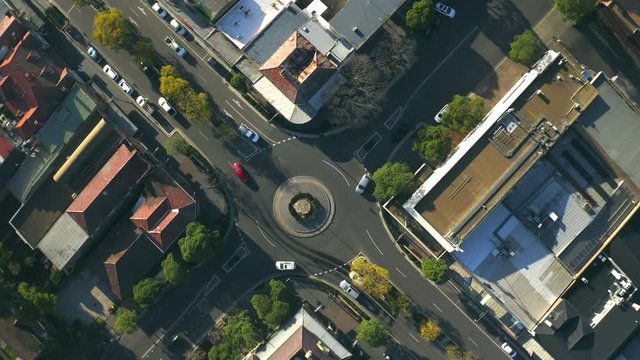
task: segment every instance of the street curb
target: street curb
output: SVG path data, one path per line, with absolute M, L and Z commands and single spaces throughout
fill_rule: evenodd
M 391 152 L 387 158 L 387 162 L 391 162 L 392 158 L 393 158 L 404 143 L 412 137 L 418 129 L 429 124 L 423 121 L 417 123 L 415 127 L 402 139 L 401 139 Z

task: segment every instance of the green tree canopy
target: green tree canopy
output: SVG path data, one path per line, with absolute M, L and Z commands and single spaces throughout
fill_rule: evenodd
M 245 78 L 242 74 L 235 72 L 232 76 L 230 82 L 231 86 L 235 88 L 237 90 L 241 92 L 247 92 L 247 86 Z
M 40 291 L 39 289 L 24 282 L 21 282 L 18 286 L 18 292 L 21 297 L 34 308 L 39 315 L 43 315 L 50 314 L 54 313 L 57 305 L 57 295 Z
M 196 93 L 189 83 L 185 79 L 181 78 L 174 67 L 170 65 L 166 65 L 161 68 L 160 87 L 160 91 L 168 100 L 176 105 L 176 107 L 182 111 L 187 119 L 193 122 L 203 123 L 212 119 L 213 113 L 207 93 Z
M 483 118 L 485 114 L 483 97 L 475 96 L 467 96 L 455 95 L 449 105 L 447 111 L 442 114 L 442 121 L 445 126 L 452 130 L 459 132 L 467 132 L 473 129 Z
M 358 257 L 351 263 L 351 271 L 355 272 L 359 277 L 357 283 L 361 288 L 372 296 L 377 297 L 386 295 L 390 289 L 390 284 L 388 280 L 389 276 L 389 271 L 386 269 L 378 265 L 368 261 L 363 257 Z
M 433 22 L 434 18 L 434 6 L 432 0 L 420 0 L 412 4 L 411 9 L 407 12 L 406 17 L 406 23 L 409 28 L 416 29 L 425 29 L 430 26 Z
M 409 167 L 406 163 L 393 162 L 385 164 L 374 172 L 373 179 L 375 182 L 375 188 L 373 194 L 380 202 L 385 202 L 395 195 L 409 192 L 414 188 L 415 184 L 414 176 Z
M 265 319 L 271 310 L 272 305 L 272 301 L 270 297 L 266 295 L 262 294 L 257 294 L 252 297 L 250 301 L 254 310 L 256 311 L 257 316 L 261 319 Z
M 130 334 L 136 331 L 137 327 L 138 315 L 136 311 L 125 308 L 121 308 L 117 311 L 117 315 L 114 326 L 115 331 L 121 334 Z
M 420 335 L 424 340 L 429 341 L 435 341 L 441 334 L 441 329 L 439 325 L 434 321 L 430 319 L 430 320 L 423 322 L 420 328 Z
M 217 345 L 212 346 L 208 354 L 208 360 L 237 360 L 242 359 L 240 355 L 230 342 L 224 342 Z
M 272 303 L 270 312 L 267 315 L 264 320 L 266 325 L 272 328 L 275 328 L 282 324 L 287 318 L 290 312 L 290 306 L 289 304 L 279 300 L 276 300 Z
M 134 45 L 134 50 L 135 58 L 137 62 L 143 62 L 149 66 L 155 66 L 156 62 L 156 57 L 157 53 L 154 47 L 151 42 L 146 42 L 138 39 Z
M 257 344 L 261 337 L 260 332 L 246 310 L 228 318 L 223 330 L 225 335 L 234 348 L 241 351 L 244 350 L 248 350 L 252 348 Z
M 581 22 L 586 19 L 589 15 L 595 11 L 597 0 L 554 0 L 554 4 L 565 20 L 573 22 L 577 24 Z
M 398 294 L 395 296 L 390 297 L 388 301 L 393 313 L 396 314 L 400 313 L 400 311 L 403 311 L 403 314 L 410 316 L 413 315 L 414 305 L 409 296 L 402 294 Z
M 367 343 L 374 347 L 383 346 L 387 344 L 390 339 L 390 335 L 389 331 L 379 320 L 374 318 L 374 319 L 362 321 L 358 327 L 357 332 L 357 340 Z
M 172 252 L 162 261 L 162 267 L 164 275 L 166 279 L 170 284 L 175 285 L 179 284 L 185 280 L 187 275 L 187 271 L 184 265 L 180 259 L 176 257 Z
M 418 152 L 428 160 L 435 164 L 440 163 L 445 160 L 451 150 L 451 140 L 447 129 L 441 125 L 435 126 L 426 126 L 417 131 L 413 144 L 413 150 Z
M 282 282 L 278 280 L 272 279 L 268 283 L 263 293 L 256 294 L 251 299 L 252 306 L 258 316 L 268 327 L 275 328 L 280 325 L 286 320 L 290 313 L 291 308 L 290 304 L 292 296 L 288 287 Z
M 537 61 L 541 54 L 543 48 L 543 44 L 534 32 L 530 30 L 526 30 L 521 34 L 515 36 L 514 40 L 511 44 L 511 48 L 509 52 L 509 57 L 515 61 L 527 66 L 531 66 Z
M 448 270 L 448 266 L 446 262 L 442 259 L 428 258 L 423 259 L 421 264 L 423 275 L 428 279 L 436 282 L 440 282 L 444 280 L 446 276 Z
M 188 263 L 196 263 L 202 261 L 210 256 L 220 237 L 218 230 L 209 230 L 203 225 L 197 222 L 192 222 L 187 225 L 186 233 L 183 238 L 179 239 L 178 244 L 184 261 Z
M 101 44 L 113 49 L 124 47 L 130 40 L 132 32 L 130 25 L 124 17 L 121 11 L 117 8 L 109 8 L 111 9 L 101 11 L 96 14 L 94 18 L 93 31 L 93 37 Z
M 143 308 L 147 308 L 155 302 L 162 291 L 164 285 L 164 281 L 160 279 L 154 278 L 144 278 L 133 287 L 133 293 L 134 299 L 137 304 Z

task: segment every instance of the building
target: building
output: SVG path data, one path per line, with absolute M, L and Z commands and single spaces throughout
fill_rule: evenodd
M 344 346 L 337 341 L 331 333 L 327 331 L 323 325 L 313 317 L 313 315 L 302 307 L 289 322 L 285 324 L 263 344 L 244 359 L 275 360 L 312 359 L 322 360 L 343 359 L 349 359 L 352 355 Z
M 17 324 L 16 319 L 12 316 L 0 318 L 0 340 L 16 353 L 19 359 L 26 360 L 35 360 L 43 358 L 40 355 L 43 349 L 43 345 L 34 334 L 30 331 Z
M 601 73 L 593 80 L 589 74 L 578 70 L 558 52 L 550 51 L 510 89 L 478 125 L 403 205 L 404 210 L 469 272 L 483 286 L 486 293 L 508 311 L 510 317 L 502 320 L 505 326 L 524 328 L 535 335 L 562 302 L 577 304 L 571 295 L 592 264 L 638 209 L 640 170 L 633 162 L 639 154 L 632 139 L 640 135 L 640 116 Z M 587 334 L 589 328 L 597 332 L 607 318 L 597 319 L 583 318 L 574 337 Z M 625 297 L 621 300 L 615 292 L 609 294 L 604 290 L 607 299 L 629 307 L 633 299 Z M 636 288 L 632 282 L 613 279 L 609 285 L 628 286 L 626 292 Z
M 636 63 L 640 65 L 640 5 L 637 1 L 631 0 L 604 0 L 598 2 L 598 14 L 607 26 L 611 29 L 614 34 L 620 41 L 629 54 L 635 59 Z

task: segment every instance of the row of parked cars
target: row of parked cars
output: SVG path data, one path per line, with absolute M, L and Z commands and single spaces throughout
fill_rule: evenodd
M 175 51 L 178 56 L 183 57 L 188 53 L 185 48 L 178 44 L 178 42 L 170 36 L 166 36 L 164 40 L 167 45 Z M 170 19 L 169 23 L 171 27 L 177 34 L 186 38 L 188 36 L 188 32 L 184 26 L 180 22 L 175 19 Z M 161 18 L 166 20 L 168 15 L 167 11 L 157 2 L 152 5 L 152 8 L 157 15 Z

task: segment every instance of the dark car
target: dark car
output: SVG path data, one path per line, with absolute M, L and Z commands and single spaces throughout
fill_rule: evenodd
M 243 183 L 247 181 L 247 177 L 246 172 L 245 173 L 243 166 L 239 163 L 237 162 L 233 164 L 232 167 L 235 173 Z
M 102 58 L 98 52 L 93 47 L 89 47 L 87 50 L 88 55 L 92 58 L 91 59 L 95 61 L 96 63 L 100 63 L 102 60 Z

